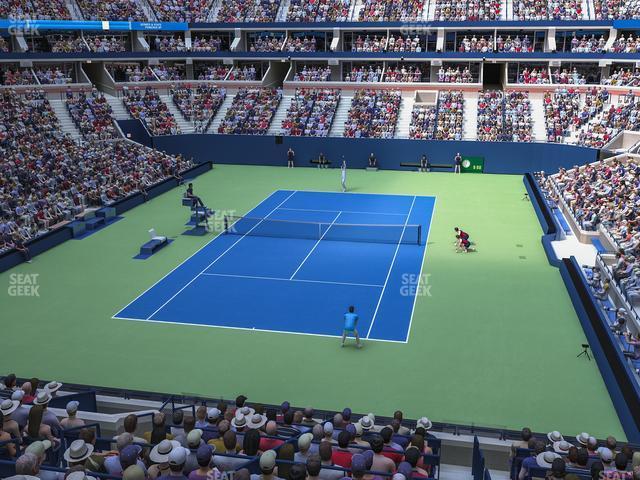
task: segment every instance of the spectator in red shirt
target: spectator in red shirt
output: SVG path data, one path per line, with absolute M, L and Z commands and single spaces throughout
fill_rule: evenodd
M 268 450 L 274 450 L 278 447 L 284 443 L 284 441 L 280 439 L 274 438 L 267 438 L 267 436 L 277 436 L 277 423 L 274 421 L 268 421 L 265 427 L 265 433 L 261 434 L 260 445 L 259 450 L 265 452 Z
M 351 464 L 353 453 L 348 449 L 351 438 L 350 432 L 345 431 L 341 431 L 338 437 L 338 448 L 333 451 L 332 460 L 335 465 L 340 466 L 344 468 L 351 468 Z

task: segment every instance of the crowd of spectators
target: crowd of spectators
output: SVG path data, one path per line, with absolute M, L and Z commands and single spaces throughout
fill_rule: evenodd
M 241 22 L 274 22 L 280 5 L 280 0 L 232 0 L 222 2 L 220 9 L 217 16 L 217 21 L 230 23 Z
M 504 127 L 502 135 L 503 141 L 522 142 L 532 142 L 532 125 L 531 106 L 528 92 L 516 91 L 506 91 L 504 97 Z
M 400 410 L 395 411 L 392 419 L 382 419 L 371 413 L 359 418 L 347 407 L 326 420 L 310 407 L 299 410 L 284 401 L 280 407 L 248 406 L 245 396 L 238 396 L 234 402 L 219 401 L 213 406 L 194 405 L 195 416 L 191 409 L 151 411 L 151 428 L 143 430 L 141 417 L 133 413 L 126 416 L 107 450 L 101 450 L 94 426 L 86 421 L 77 401 L 69 401 L 58 417 L 47 407 L 54 398 L 60 399 L 61 382 L 52 382 L 39 389 L 40 380 L 34 378 L 18 386 L 14 374 L 5 376 L 2 406 L 6 431 L 0 430 L 1 434 L 18 439 L 16 447 L 9 441 L 6 454 L 9 459 L 19 458 L 15 461 L 16 480 L 40 474 L 40 478 L 49 478 L 48 467 L 60 465 L 51 458 L 64 457 L 66 468 L 58 476 L 71 480 L 92 478 L 105 474 L 125 480 L 162 479 L 200 480 L 215 479 L 231 474 L 239 480 L 369 479 L 379 474 L 401 480 L 437 477 L 437 467 L 428 462 L 440 456 L 440 442 L 432 432 L 433 424 L 426 416 L 409 423 Z M 247 466 L 253 461 L 260 473 L 251 475 Z M 59 453 L 54 457 L 49 450 Z
M 554 84 L 569 85 L 583 85 L 587 83 L 586 75 L 579 73 L 576 67 L 571 69 L 567 68 L 557 68 L 553 71 L 551 75 Z
M 141 21 L 143 22 L 148 20 L 139 3 L 135 0 L 110 0 L 106 1 L 86 0 L 78 0 L 77 3 L 81 10 L 85 20 L 112 20 L 135 21 Z
M 500 0 L 435 0 L 435 8 L 434 15 L 436 21 L 493 21 L 501 19 L 502 11 L 501 13 L 502 5 Z
M 552 92 L 545 92 L 543 100 L 545 119 L 547 141 L 554 143 L 563 143 L 566 136 L 568 135 L 570 127 L 577 123 L 578 113 L 580 109 L 580 93 L 572 88 L 559 88 Z
M 501 34 L 497 36 L 496 43 L 496 51 L 510 53 L 520 53 L 524 52 L 527 53 L 534 52 L 535 46 L 527 34 L 522 39 L 518 34 L 513 38 L 509 35 L 504 39 Z
M 245 65 L 241 67 L 239 66 L 234 67 L 229 74 L 228 80 L 245 81 L 254 81 L 259 80 L 256 69 L 254 65 Z
M 437 118 L 437 107 L 435 106 L 416 103 L 413 107 L 409 132 L 409 138 L 414 139 L 434 139 L 435 135 L 436 122 Z
M 292 52 L 315 52 L 317 49 L 317 44 L 316 37 L 312 35 L 313 36 L 295 37 L 288 37 L 283 51 Z
M 69 35 L 48 35 L 47 40 L 49 44 L 51 52 L 56 53 L 80 53 L 89 51 L 89 48 L 87 44 L 81 36 Z
M 254 52 L 274 52 L 282 50 L 283 45 L 286 39 L 284 36 L 280 36 L 265 34 L 259 36 L 251 38 L 249 45 L 249 51 Z
M 460 52 L 469 52 L 486 53 L 490 53 L 494 51 L 494 37 L 491 35 L 476 37 L 478 36 L 474 35 L 470 38 L 465 35 L 459 42 L 457 50 Z
M 204 80 L 215 81 L 224 80 L 228 74 L 230 70 L 229 66 L 220 64 L 213 66 L 202 66 L 197 73 L 197 79 L 201 81 Z
M 599 88 L 594 86 L 585 93 L 584 102 L 582 109 L 578 114 L 574 124 L 579 127 L 587 124 L 600 113 L 603 111 L 605 104 L 610 101 L 610 94 L 606 88 Z
M 474 80 L 472 75 L 468 67 L 464 67 L 461 71 L 460 67 L 448 67 L 445 69 L 442 65 L 438 71 L 438 83 L 472 83 Z
M 127 51 L 127 46 L 126 37 L 122 36 L 113 36 L 109 37 L 105 35 L 102 36 L 98 35 L 85 35 L 86 41 L 91 51 L 102 53 L 118 53 Z
M 638 53 L 640 45 L 640 34 L 635 37 L 630 32 L 627 38 L 622 32 L 619 37 L 617 37 L 609 49 L 610 52 L 615 53 Z
M 404 66 L 398 67 L 389 67 L 385 70 L 384 77 L 384 82 L 422 82 L 422 78 L 423 74 L 421 70 L 418 66 L 407 66 L 409 67 Z
M 313 66 L 309 67 L 305 64 L 301 69 L 294 74 L 294 81 L 329 81 L 331 77 L 331 69 L 328 65 L 324 67 Z
M 211 0 L 151 0 L 150 3 L 160 21 L 171 22 L 184 22 L 189 23 L 206 22 L 212 2 Z
M 375 35 L 371 36 L 367 34 L 363 37 L 362 35 L 358 35 L 355 40 L 352 41 L 351 52 L 365 52 L 369 53 L 374 52 L 382 52 L 386 50 L 387 44 L 387 37 Z
M 221 51 L 223 46 L 223 40 L 218 36 L 196 35 L 192 39 L 192 43 L 191 50 L 195 52 L 212 52 Z
M 549 84 L 550 82 L 549 74 L 547 68 L 540 68 L 534 67 L 530 69 L 526 66 L 522 71 L 518 73 L 517 83 L 522 84 Z
M 177 81 L 186 79 L 186 69 L 184 64 L 180 65 L 177 64 L 173 65 L 163 64 L 159 64 L 152 67 L 153 72 L 157 77 L 161 81 Z
M 226 89 L 204 84 L 199 84 L 194 86 L 190 85 L 178 86 L 172 86 L 170 92 L 173 101 L 185 118 L 194 124 L 195 133 L 205 133 L 208 129 L 213 119 L 223 102 L 226 96 Z
M 155 136 L 180 134 L 181 132 L 176 120 L 169 110 L 167 106 L 161 99 L 157 91 L 151 87 L 147 87 L 142 90 L 136 88 L 124 90 L 123 102 L 132 117 L 142 120 L 150 134 Z
M 46 20 L 72 20 L 71 15 L 65 4 L 64 0 L 5 0 L 0 3 L 0 18 L 24 18 Z
M 299 136 L 305 136 L 326 137 L 329 133 L 332 123 L 340 98 L 340 90 L 332 89 L 304 89 L 296 89 L 295 95 L 287 112 L 287 116 L 282 122 L 281 128 L 284 135 Z
M 514 20 L 521 21 L 560 20 L 567 21 L 583 19 L 582 0 L 514 0 L 513 5 L 513 14 Z
M 351 4 L 351 0 L 291 0 L 287 14 L 287 21 L 294 22 L 336 22 L 347 21 L 349 18 Z
M 186 43 L 183 37 L 176 35 L 155 35 L 152 41 L 149 42 L 152 50 L 164 52 L 183 52 L 187 51 Z
M 10 42 L 5 39 L 5 37 L 1 36 L 0 37 L 0 52 L 4 53 L 8 53 L 10 50 Z
M 602 80 L 602 83 L 606 85 L 635 87 L 640 86 L 640 69 L 635 67 L 635 69 L 619 67 L 615 69 L 612 73 L 610 73 L 609 77 Z
M 24 244 L 62 222 L 71 220 L 87 207 L 107 205 L 132 193 L 140 191 L 189 167 L 190 163 L 129 142 L 87 143 L 79 145 L 61 131 L 57 118 L 43 90 L 28 90 L 21 94 L 5 88 L 0 94 L 0 188 L 0 248 L 18 248 L 28 257 Z M 93 124 L 85 123 L 88 132 Z M 107 115 L 101 110 L 96 116 Z M 99 121 L 95 126 L 103 128 Z
M 72 71 L 73 67 L 68 65 L 64 65 L 61 67 L 34 67 L 33 70 L 38 80 L 41 85 L 61 85 L 68 84 L 73 82 L 73 75 Z
M 478 98 L 477 111 L 477 139 L 480 141 L 500 141 L 503 128 L 504 115 L 503 114 L 503 91 L 489 90 L 480 93 Z
M 402 99 L 401 92 L 393 90 L 379 90 L 363 89 L 355 92 L 345 126 L 344 136 L 351 138 L 393 138 L 398 118 L 399 111 Z
M 249 89 L 240 89 L 235 96 L 231 105 L 226 112 L 225 117 L 218 128 L 218 133 L 229 134 L 238 134 L 265 135 L 269 128 L 273 116 L 282 98 L 282 92 L 280 89 L 264 88 L 251 88 Z
M 409 34 L 404 36 L 391 34 L 387 45 L 386 52 L 415 52 L 419 53 L 423 51 L 422 43 L 420 38 L 417 33 L 413 39 Z
M 385 21 L 389 22 L 400 21 L 416 21 L 422 18 L 422 14 L 424 6 L 424 0 L 364 0 L 361 8 L 358 14 L 358 21 Z
M 347 72 L 344 79 L 345 82 L 354 82 L 358 83 L 363 82 L 380 82 L 382 75 L 382 65 L 370 65 L 368 66 L 353 66 L 350 71 Z
M 23 67 L 17 67 L 2 65 L 0 65 L 0 84 L 10 86 L 32 85 L 36 85 L 37 81 L 31 68 Z
M 611 105 L 596 116 L 595 120 L 590 121 L 580 133 L 578 137 L 578 144 L 598 148 L 602 147 L 607 143 L 617 134 L 623 130 L 627 130 L 636 131 L 640 130 L 640 101 L 636 101 L 639 97 L 632 96 L 619 99 L 618 105 Z
M 640 19 L 640 5 L 636 2 L 631 2 L 627 0 L 594 0 L 593 2 L 596 20 L 634 19 Z
M 156 81 L 158 80 L 154 74 L 153 70 L 149 66 L 145 66 L 138 64 L 107 64 L 107 69 L 112 77 L 117 82 L 139 82 Z
M 578 53 L 600 53 L 604 52 L 604 48 L 606 43 L 606 40 L 602 34 L 597 38 L 593 33 L 589 38 L 585 35 L 578 39 L 576 35 L 574 35 L 571 41 L 571 52 Z
M 118 138 L 119 135 L 114 124 L 114 119 L 112 109 L 104 95 L 96 89 L 94 87 L 88 95 L 86 91 L 81 91 L 76 94 L 68 92 L 66 98 L 66 104 L 69 112 L 76 126 L 86 140 L 105 140 Z
M 435 136 L 435 140 L 462 140 L 463 133 L 464 113 L 464 96 L 462 92 L 456 91 L 444 91 L 439 92 L 438 105 L 438 111 L 437 124 Z

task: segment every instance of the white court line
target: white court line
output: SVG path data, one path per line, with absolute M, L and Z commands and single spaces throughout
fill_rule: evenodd
M 289 280 L 293 280 L 295 276 L 322 240 L 334 224 L 341 214 L 343 212 L 338 212 L 331 223 L 327 229 L 320 237 L 313 247 L 294 272 L 291 276 Z
M 376 215 L 399 216 L 405 217 L 408 214 L 404 213 L 393 213 L 371 212 L 355 211 L 343 210 L 339 211 L 337 210 L 315 209 L 290 208 L 287 207 L 282 207 L 278 210 L 295 211 L 321 212 L 336 213 L 351 213 L 355 214 Z
M 407 225 L 417 196 L 413 196 L 413 200 L 402 231 L 401 236 L 397 244 L 393 258 L 386 277 L 384 284 L 383 289 L 378 300 L 371 323 L 365 338 L 368 340 L 376 318 L 382 298 L 383 298 L 389 278 L 397 256 L 404 234 Z
M 258 226 L 268 217 L 274 212 L 278 209 L 278 207 L 284 203 L 296 193 L 294 190 L 288 197 L 279 204 L 250 229 L 222 253 L 217 257 L 200 272 L 194 277 L 177 292 L 163 304 L 150 315 L 146 318 L 149 319 L 163 308 L 170 302 L 210 267 L 214 264 L 228 252 L 236 245 L 241 241 Z
M 431 232 L 431 227 L 435 213 L 435 209 L 437 198 L 438 197 L 434 197 L 434 202 L 431 215 L 430 220 L 428 227 L 427 236 L 425 243 L 425 249 L 423 254 L 416 292 L 414 299 L 410 318 L 410 322 L 407 329 L 407 332 L 405 341 L 408 343 L 411 331 L 412 323 L 418 294 L 416 293 L 420 291 L 420 285 L 422 281 L 422 276 L 428 245 L 429 236 Z
M 211 239 L 211 240 L 198 249 L 179 264 L 172 269 L 162 277 L 146 289 L 126 305 L 117 312 L 112 318 L 117 318 L 118 314 L 126 309 L 141 297 L 176 270 L 184 264 L 190 259 L 205 248 L 220 236 L 224 232 L 220 232 Z M 247 213 L 249 213 L 253 211 L 270 198 L 276 193 L 281 190 L 277 190 L 273 192 L 251 210 Z
M 297 190 L 298 193 L 326 193 L 344 195 L 369 195 L 388 196 L 411 197 L 424 196 L 422 195 L 417 195 L 409 194 L 382 192 L 384 193 L 368 192 L 355 192 L 349 191 L 345 192 L 337 191 L 328 191 L 306 190 Z M 426 195 L 426 197 L 432 197 L 434 196 Z M 434 173 L 440 173 L 439 171 Z
M 215 273 L 202 273 L 202 276 L 215 276 L 237 278 L 241 278 L 265 280 L 286 281 L 308 283 L 314 283 L 338 285 L 382 288 L 383 285 L 357 283 L 341 282 L 329 281 L 315 280 L 284 278 L 260 276 L 242 275 L 229 274 Z
M 251 328 L 204 324 L 168 321 L 160 320 L 143 319 L 124 317 L 120 317 L 114 316 L 115 319 L 140 322 L 150 322 L 160 324 L 168 324 L 184 326 L 189 326 L 211 328 L 215 328 L 253 332 L 284 334 L 307 336 L 311 336 L 340 339 L 341 335 L 318 334 L 310 333 L 287 331 Z M 408 342 L 404 341 L 379 339 L 369 339 L 368 341 L 387 343 L 405 344 Z

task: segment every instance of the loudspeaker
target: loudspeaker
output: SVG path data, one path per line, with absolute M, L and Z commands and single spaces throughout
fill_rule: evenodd
M 275 138 L 275 144 L 279 145 L 282 144 L 283 144 L 283 136 L 281 135 L 276 135 Z

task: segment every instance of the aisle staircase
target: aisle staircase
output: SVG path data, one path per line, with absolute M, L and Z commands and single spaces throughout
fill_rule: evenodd
M 413 95 L 403 97 L 401 105 L 399 110 L 395 133 L 394 138 L 409 138 L 409 133 L 412 115 L 413 108 L 415 101 L 415 95 L 411 94 Z
M 470 92 L 464 94 L 465 103 L 464 105 L 463 140 L 477 140 L 477 124 L 478 102 L 479 92 Z
M 217 133 L 219 127 L 222 121 L 225 117 L 227 111 L 232 104 L 235 94 L 227 92 L 225 99 L 214 117 L 209 128 L 206 133 Z
M 335 114 L 333 121 L 332 127 L 329 133 L 329 136 L 334 137 L 342 137 L 344 132 L 345 126 L 345 122 L 347 121 L 350 108 L 351 108 L 352 96 L 342 95 Z
M 122 99 L 105 93 L 104 95 L 111 107 L 116 120 L 128 120 L 132 118 L 123 103 Z
M 271 121 L 270 126 L 267 132 L 268 135 L 281 135 L 281 129 L 282 121 L 287 117 L 287 113 L 293 99 L 293 95 L 283 95 L 279 105 Z
M 67 108 L 65 100 L 59 99 L 50 99 L 49 101 L 59 121 L 62 131 L 72 137 L 76 142 L 82 140 L 82 135 L 76 126 Z
M 182 113 L 175 104 L 171 95 L 160 95 L 161 100 L 166 104 L 171 114 L 175 117 L 177 125 L 178 125 L 182 133 L 188 134 L 196 132 L 192 121 L 186 119 Z
M 546 141 L 546 133 L 545 116 L 543 98 L 530 95 L 531 112 L 532 122 L 532 136 L 534 141 L 539 141 L 543 142 Z

